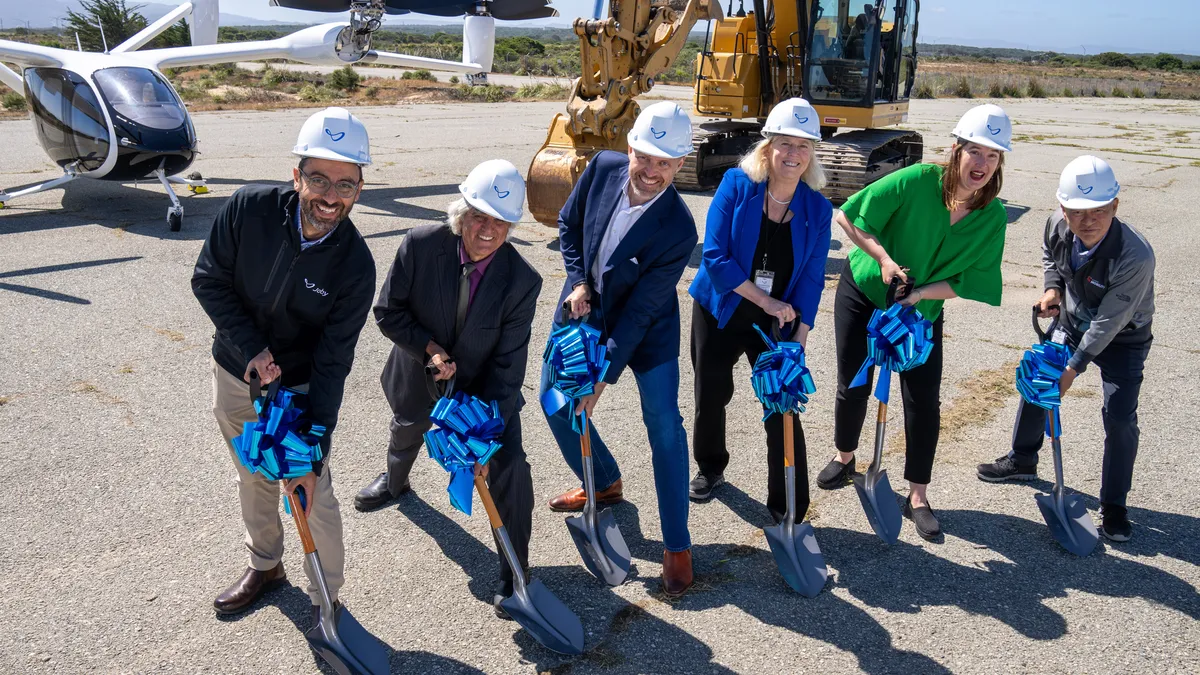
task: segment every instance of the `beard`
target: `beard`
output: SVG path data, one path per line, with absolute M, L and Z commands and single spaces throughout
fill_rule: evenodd
M 629 187 L 631 192 L 643 201 L 648 201 L 663 191 L 670 183 L 666 181 L 660 181 L 654 188 L 648 188 L 642 183 L 637 175 L 630 177 Z
M 343 220 L 348 216 L 350 208 L 338 202 L 336 206 L 336 211 L 332 216 L 327 216 L 315 208 L 314 204 L 319 202 L 325 204 L 324 202 L 316 198 L 301 199 L 300 207 L 304 224 L 318 231 L 320 236 L 324 236 L 333 230 Z

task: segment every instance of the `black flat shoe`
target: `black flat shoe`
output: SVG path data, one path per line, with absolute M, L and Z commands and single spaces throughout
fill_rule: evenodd
M 911 504 L 911 497 L 905 499 L 903 510 L 903 515 L 912 520 L 918 535 L 929 541 L 934 541 L 941 535 L 940 524 L 929 505 L 914 508 Z
M 821 489 L 830 490 L 836 489 L 844 486 L 850 483 L 852 477 L 855 473 L 855 462 L 853 459 L 849 464 L 844 464 L 834 459 L 817 475 L 817 484 Z
M 355 508 L 360 511 L 371 511 L 386 505 L 393 500 L 409 490 L 407 482 L 399 493 L 393 494 L 388 487 L 388 473 L 382 473 L 367 486 L 360 490 L 354 499 Z

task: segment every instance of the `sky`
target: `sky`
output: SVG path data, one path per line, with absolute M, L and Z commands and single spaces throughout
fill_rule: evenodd
M 1200 40 L 1196 39 L 1196 27 L 1200 21 L 1200 3 L 1190 0 L 924 0 L 920 6 L 919 41 L 1094 54 L 1102 51 L 1200 53 Z M 269 7 L 268 0 L 222 0 L 222 9 L 226 12 L 268 20 L 318 22 L 328 19 L 330 15 Z M 519 23 L 525 24 L 569 26 L 574 17 L 590 15 L 594 0 L 552 0 L 561 15 L 558 19 Z M 720 0 L 723 8 L 728 8 L 730 0 Z M 402 23 L 404 19 L 393 19 L 388 23 Z M 746 7 L 752 7 L 752 0 L 745 0 Z M 735 12 L 740 0 L 733 0 Z

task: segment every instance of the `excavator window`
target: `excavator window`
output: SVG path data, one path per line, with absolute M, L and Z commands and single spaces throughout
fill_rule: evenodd
M 872 55 L 879 50 L 879 22 L 874 5 L 865 3 L 858 6 L 862 10 L 852 15 L 849 0 L 814 0 L 811 49 L 805 86 L 809 100 L 835 103 L 843 105 L 871 105 L 874 91 L 871 69 Z

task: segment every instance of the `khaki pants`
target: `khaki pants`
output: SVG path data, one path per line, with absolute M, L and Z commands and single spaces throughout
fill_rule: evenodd
M 229 373 L 213 360 L 213 412 L 224 437 L 237 473 L 236 479 L 245 529 L 245 543 L 249 553 L 249 566 L 261 571 L 269 571 L 278 565 L 282 558 L 284 547 L 284 537 L 280 513 L 281 491 L 278 482 L 264 479 L 260 474 L 250 474 L 238 459 L 231 441 L 243 432 L 243 424 L 257 419 L 247 383 Z M 332 488 L 331 469 L 327 463 L 316 485 L 316 494 L 309 497 L 313 502 L 308 522 L 326 577 L 326 582 L 334 601 L 344 581 L 344 552 L 342 523 L 338 502 Z M 314 605 L 321 605 L 320 591 L 312 581 L 314 574 L 306 556 L 303 569 L 310 580 L 306 590 Z

